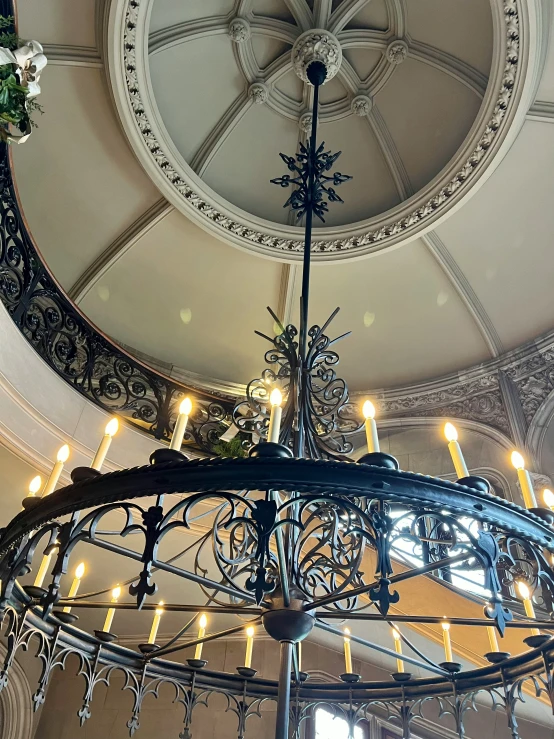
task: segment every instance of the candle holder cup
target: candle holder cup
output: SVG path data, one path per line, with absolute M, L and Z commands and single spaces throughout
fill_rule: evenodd
M 344 673 L 339 676 L 339 677 L 341 681 L 348 683 L 356 683 L 360 681 L 361 679 L 361 675 L 353 673 Z
M 94 633 L 98 640 L 104 643 L 109 643 L 114 641 L 118 638 L 115 634 L 101 630 L 95 630 Z
M 536 635 L 532 635 L 528 637 L 523 640 L 526 645 L 533 649 L 543 647 L 547 642 L 551 642 L 552 636 L 545 634 L 538 634 Z
M 495 652 L 489 652 L 484 655 L 485 659 L 492 664 L 497 664 L 506 660 L 512 655 L 508 652 L 493 651 Z
M 298 681 L 299 683 L 303 683 L 307 681 L 310 677 L 309 673 L 304 672 L 299 670 L 298 675 Z M 296 676 L 295 671 L 291 672 L 291 681 L 296 684 Z
M 73 483 L 77 483 L 96 478 L 101 476 L 103 474 L 96 469 L 89 467 L 75 467 L 71 472 L 71 479 Z
M 412 678 L 412 674 L 408 672 L 394 672 L 396 673 L 392 673 L 391 677 L 397 682 L 401 683 L 410 681 Z
M 162 449 L 157 449 L 150 455 L 149 460 L 151 465 L 175 462 L 188 462 L 190 458 L 180 451 L 167 448 L 160 448 Z
M 142 654 L 147 655 L 152 653 L 160 649 L 159 645 L 151 643 L 142 643 L 144 644 L 139 644 L 138 647 Z
M 28 585 L 23 588 L 25 592 L 28 596 L 34 600 L 40 601 L 46 596 L 48 591 L 45 588 L 33 585 Z
M 261 442 L 251 447 L 249 451 L 248 456 L 252 458 L 293 458 L 293 453 L 289 448 L 281 444 L 270 442 Z
M 439 663 L 440 667 L 451 674 L 455 674 L 461 671 L 462 667 L 461 663 L 446 661 Z
M 41 502 L 41 498 L 33 495 L 29 495 L 23 499 L 22 504 L 25 511 L 31 510 L 37 506 Z
M 257 674 L 257 670 L 254 669 L 249 667 L 241 666 L 243 667 L 237 667 L 236 670 L 238 674 L 247 679 L 252 678 Z
M 540 518 L 544 521 L 549 525 L 554 525 L 554 513 L 551 509 L 542 507 L 533 507 L 528 509 L 528 512 L 532 513 Z
M 465 486 L 482 493 L 490 493 L 491 490 L 489 482 L 484 478 L 474 475 L 470 475 L 456 480 L 457 484 Z
M 360 464 L 374 466 L 394 470 L 399 470 L 400 468 L 398 461 L 392 455 L 381 452 L 371 452 L 366 454 L 356 461 Z
M 71 612 L 67 612 L 56 610 L 52 613 L 59 621 L 67 625 L 70 625 L 76 622 L 79 618 L 79 616 Z
M 192 659 L 187 659 L 187 662 L 189 666 L 193 669 L 200 669 L 204 668 L 207 664 L 207 660 L 202 659 L 190 658 Z

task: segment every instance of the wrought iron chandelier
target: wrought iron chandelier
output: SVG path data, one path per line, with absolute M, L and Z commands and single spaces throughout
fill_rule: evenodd
M 337 354 L 327 332 L 335 313 L 320 327 L 308 324 L 312 217 L 323 219 L 329 204 L 342 201 L 335 189 L 351 178 L 333 170 L 338 157 L 316 143 L 319 89 L 340 65 L 340 53 L 329 34 L 314 32 L 293 48 L 296 69 L 313 87 L 312 135 L 296 156 L 281 155 L 288 172 L 272 182 L 292 192 L 285 205 L 306 220 L 300 326 L 282 326 L 270 310 L 279 330 L 265 356 L 268 366 L 260 379 L 250 382 L 246 399 L 235 407 L 234 420 L 248 456 L 189 459 L 181 450 L 192 403 L 183 400 L 169 449 L 155 450 L 147 466 L 102 475 L 101 468 L 117 424 L 112 420 L 91 467 L 72 470 L 72 485 L 53 491 L 67 455 L 63 450 L 43 496 L 30 495 L 22 511 L 2 531 L 0 539 L 1 610 L 8 648 L 0 673 L 0 690 L 7 685 L 17 652 L 37 638 L 43 669 L 33 700 L 36 709 L 44 702 L 51 674 L 71 654 L 78 655 L 85 688 L 78 714 L 83 725 L 91 715 L 90 705 L 97 684 L 108 683 L 113 669 L 125 672 L 135 703 L 127 725 L 132 736 L 139 727 L 143 699 L 169 682 L 184 708 L 182 739 L 190 739 L 194 709 L 211 694 L 225 694 L 238 718 L 237 737 L 244 738 L 247 719 L 258 713 L 261 701 L 277 701 L 276 739 L 300 738 L 304 722 L 322 704 L 348 721 L 349 733 L 375 710 L 382 710 L 407 739 L 426 701 L 437 701 L 441 714 L 453 716 L 459 738 L 465 737 L 464 716 L 482 692 L 505 713 L 513 738 L 519 737 L 516 710 L 525 686 L 554 703 L 552 621 L 535 617 L 533 601 L 549 614 L 554 594 L 552 513 L 537 506 L 521 460 L 516 459 L 527 509 L 493 495 L 488 481 L 468 474 L 453 428 L 447 430 L 458 477 L 457 483 L 400 470 L 397 459 L 380 451 L 372 406 L 366 403 L 364 424 L 353 413 L 346 383 L 336 375 Z M 402 599 L 403 616 L 390 609 L 401 601 L 397 583 L 439 572 L 447 581 L 463 571 L 479 582 L 486 599 L 482 618 L 428 616 L 412 613 L 410 603 Z M 73 549 L 84 543 L 137 562 L 137 576 L 111 593 L 111 601 L 97 600 L 103 593 L 78 595 L 82 570 L 67 595 L 61 592 L 61 578 L 74 567 Z M 344 639 L 345 671 L 338 682 L 324 686 L 311 682 L 299 659 L 298 645 L 316 628 Z M 463 670 L 452 654 L 449 629 L 458 625 L 490 630 L 491 651 L 484 656 L 488 666 Z M 169 533 L 189 527 L 209 506 L 208 532 L 197 538 L 193 566 L 188 568 L 158 556 L 159 546 Z M 246 658 L 235 674 L 213 671 L 202 657 L 202 644 L 246 631 Z M 387 682 L 364 682 L 352 669 L 351 641 L 397 658 L 397 670 Z M 119 610 L 135 608 L 154 613 L 149 641 L 134 649 L 119 647 L 113 622 Z M 259 679 L 252 667 L 253 627 L 260 625 L 280 646 L 279 680 Z M 159 604 L 154 602 L 157 570 L 196 584 L 205 601 Z M 438 663 L 420 651 L 403 632 L 403 624 L 442 624 L 446 660 Z M 394 648 L 372 643 L 331 625 L 345 620 L 388 623 L 394 630 Z M 141 554 L 103 535 L 103 520 L 117 511 L 125 520 L 117 534 L 142 536 Z M 534 630 L 525 640 L 528 649 L 515 657 L 497 648 L 497 634 L 502 637 L 507 629 Z M 193 615 L 166 644 L 157 644 L 158 627 L 164 611 Z M 106 608 L 104 627 L 89 634 L 77 628 L 77 610 Z M 238 615 L 240 624 L 217 633 L 207 633 L 206 614 Z M 365 427 L 369 452 L 355 463 L 346 456 L 355 448 L 349 438 Z M 169 655 L 195 646 L 196 654 L 184 664 L 167 660 Z M 424 669 L 426 677 L 413 677 L 405 665 Z M 21 585 L 23 577 L 33 572 L 34 585 Z M 516 588 L 523 597 L 525 616 L 520 611 Z M 375 566 L 375 576 L 367 574 L 369 557 Z M 186 639 L 193 626 L 198 636 Z

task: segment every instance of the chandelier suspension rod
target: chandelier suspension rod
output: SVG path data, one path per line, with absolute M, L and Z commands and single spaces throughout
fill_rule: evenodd
M 256 617 L 261 615 L 261 610 L 237 606 L 212 606 L 164 603 L 163 607 L 166 612 L 188 612 L 241 615 L 251 615 Z M 62 598 L 56 604 L 57 607 L 68 606 L 77 608 L 94 609 L 100 609 L 113 608 L 117 610 L 137 610 L 136 602 L 122 602 L 114 603 L 110 601 L 79 601 L 78 599 Z M 158 603 L 151 603 L 145 602 L 140 610 L 145 611 L 154 611 L 160 607 Z
M 211 580 L 166 563 L 153 559 L 152 566 L 164 571 L 172 573 L 203 586 L 212 589 L 225 593 L 230 596 L 255 603 L 255 597 L 237 590 L 229 586 Z M 86 537 L 82 541 L 140 562 L 142 561 L 142 555 L 133 551 L 105 541 Z
M 396 651 L 356 636 L 350 634 L 349 637 L 351 641 L 358 643 L 375 651 L 383 653 L 396 659 L 399 657 Z M 447 671 L 442 669 L 437 665 L 426 663 L 414 657 L 402 654 L 401 660 L 427 670 L 435 674 L 443 676 L 448 675 Z M 316 619 L 315 627 L 340 637 L 344 639 L 344 632 L 328 625 Z M 318 619 L 322 617 L 316 613 Z
M 202 644 L 237 633 L 242 632 L 249 626 L 253 626 L 258 625 L 261 621 L 261 615 L 260 617 L 243 623 L 238 626 L 207 635 L 203 637 L 188 641 L 182 644 L 175 646 L 160 649 L 153 652 L 149 655 L 149 658 L 156 658 L 180 651 L 184 649 Z
M 448 557 L 408 571 L 389 578 L 389 584 L 392 584 L 407 580 L 417 576 L 422 575 L 452 564 L 459 563 L 472 557 L 471 553 L 464 552 L 452 557 Z M 307 611 L 333 604 L 338 601 L 360 596 L 379 586 L 380 581 L 374 581 L 367 585 L 352 589 L 328 596 L 304 605 L 304 610 Z
M 494 626 L 496 622 L 487 618 L 469 618 L 457 617 L 439 616 L 395 615 L 391 619 L 397 623 L 402 623 L 441 624 L 446 621 L 452 625 L 482 627 L 487 626 Z M 388 620 L 379 614 L 361 613 L 355 613 L 316 611 L 316 618 L 321 619 L 356 620 L 367 621 L 385 622 Z M 550 621 L 526 620 L 510 621 L 505 624 L 505 628 L 527 629 L 536 628 L 550 631 L 554 630 L 554 622 Z

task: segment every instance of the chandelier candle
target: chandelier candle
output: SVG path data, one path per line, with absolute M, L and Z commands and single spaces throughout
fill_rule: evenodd
M 51 561 L 53 554 L 58 550 L 54 550 L 51 554 L 44 555 L 36 577 L 34 582 L 34 586 L 40 588 L 43 586 L 44 580 L 48 571 Z
M 106 618 L 103 629 L 104 632 L 109 633 L 111 629 L 116 609 L 112 607 L 108 610 Z M 122 587 L 118 586 L 113 589 L 111 603 L 117 603 L 119 598 L 121 594 L 121 588 Z
M 351 649 L 350 630 L 346 627 L 344 630 L 344 643 L 345 665 L 346 673 L 351 674 L 353 673 Z
M 365 427 L 368 451 L 370 453 L 379 452 L 380 448 L 377 427 L 375 420 L 375 407 L 371 401 L 367 400 L 363 406 L 363 413 L 365 420 Z
M 52 493 L 55 489 L 61 475 L 65 463 L 68 459 L 70 455 L 70 447 L 65 443 L 59 450 L 57 454 L 57 460 L 46 483 L 45 487 L 41 496 L 44 497 Z
M 192 403 L 189 397 L 184 398 L 179 407 L 179 413 L 175 425 L 170 444 L 170 449 L 179 451 L 181 448 L 188 423 L 189 417 L 192 410 Z
M 399 632 L 395 629 L 393 629 L 393 634 L 395 650 L 397 654 L 401 656 L 402 652 L 401 637 Z M 403 659 L 397 658 L 397 673 L 404 673 L 404 664 Z
M 202 614 L 199 620 L 199 624 L 198 639 L 202 639 L 205 637 L 207 622 L 207 618 L 205 614 Z M 201 659 L 203 644 L 204 643 L 200 643 L 196 645 L 195 655 L 195 659 L 197 660 Z
M 518 479 L 526 508 L 533 508 L 537 507 L 537 504 L 534 491 L 529 473 L 525 468 L 525 462 L 523 457 L 518 451 L 513 451 L 511 457 L 511 462 L 517 471 Z
M 447 621 L 442 623 L 443 635 L 443 640 L 445 655 L 446 662 L 453 662 L 453 658 L 451 642 L 450 633 L 450 625 Z
M 85 563 L 80 563 L 77 567 L 75 573 L 74 579 L 68 594 L 68 599 L 73 598 L 77 595 L 81 581 L 84 575 L 85 571 Z M 70 605 L 63 608 L 64 613 L 70 613 L 71 609 Z
M 161 600 L 158 605 L 159 606 L 155 611 L 153 620 L 151 630 L 148 641 L 149 644 L 155 644 L 162 615 L 163 615 L 164 611 L 162 607 L 165 603 Z
M 113 436 L 117 433 L 119 426 L 118 418 L 112 418 L 106 426 L 104 435 L 91 465 L 92 468 L 100 472 L 108 451 L 110 447 Z
M 526 615 L 530 619 L 535 619 L 536 617 L 533 605 L 531 598 L 531 594 L 527 584 L 522 581 L 517 581 L 517 588 L 522 599 Z M 531 631 L 533 636 L 537 636 L 540 635 L 540 630 L 535 628 L 531 629 Z
M 38 493 L 42 486 L 42 479 L 40 475 L 36 475 L 31 481 L 29 485 L 28 492 L 28 497 L 34 497 Z
M 303 642 L 299 641 L 296 646 L 297 646 L 297 659 L 298 671 L 301 672 L 302 670 L 302 643 Z
M 255 630 L 253 626 L 251 626 L 246 629 L 247 639 L 245 661 L 244 667 L 251 668 L 252 657 L 253 649 L 254 636 Z
M 271 412 L 267 439 L 268 442 L 279 443 L 279 437 L 282 413 L 282 393 L 278 388 L 274 388 L 270 395 Z
M 464 478 L 469 476 L 469 472 L 464 459 L 458 440 L 458 431 L 452 423 L 449 422 L 445 424 L 444 431 L 445 436 L 448 442 L 448 447 L 455 469 L 458 479 Z
M 487 630 L 489 641 L 491 652 L 496 652 L 500 651 L 499 648 L 496 630 L 496 628 L 492 626 L 487 626 Z

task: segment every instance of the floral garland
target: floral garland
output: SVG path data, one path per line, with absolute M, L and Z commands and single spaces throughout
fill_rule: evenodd
M 0 140 L 10 143 L 22 143 L 26 141 L 36 125 L 31 116 L 33 112 L 43 112 L 36 99 L 41 90 L 39 84 L 40 75 L 47 63 L 41 44 L 36 41 L 24 42 L 16 35 L 13 16 L 6 17 L 0 15 Z

